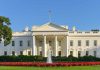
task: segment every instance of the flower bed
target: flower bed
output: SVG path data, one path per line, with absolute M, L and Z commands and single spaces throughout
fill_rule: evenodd
M 0 66 L 31 66 L 42 67 L 55 66 L 87 66 L 96 65 L 100 65 L 100 62 L 58 62 L 52 63 L 38 62 L 0 62 Z

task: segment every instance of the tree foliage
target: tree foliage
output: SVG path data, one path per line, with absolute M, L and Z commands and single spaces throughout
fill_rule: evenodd
M 4 46 L 8 45 L 9 44 L 10 44 L 12 37 L 12 29 L 8 26 L 11 24 L 9 18 L 2 16 L 0 16 L 0 44 L 2 40 L 3 42 L 4 40 Z

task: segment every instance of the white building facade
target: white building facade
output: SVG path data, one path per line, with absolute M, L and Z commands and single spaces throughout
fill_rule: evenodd
M 3 41 L 0 45 L 0 55 L 17 55 L 15 56 L 20 55 L 31 55 L 35 56 L 36 55 L 40 55 L 44 57 L 47 57 L 48 54 L 47 53 L 49 49 L 51 51 L 51 55 L 54 56 L 64 56 L 68 57 L 69 55 L 73 55 L 75 57 L 83 56 L 88 55 L 86 56 L 92 55 L 90 56 L 100 57 L 100 31 L 79 31 L 74 28 L 76 27 L 73 27 L 71 31 L 70 29 L 69 31 L 68 26 L 61 26 L 51 23 L 46 23 L 46 24 L 39 26 L 33 26 L 31 30 L 27 29 L 29 28 L 27 26 L 23 32 L 13 32 L 13 36 L 12 39 L 11 44 L 10 44 L 6 46 L 3 45 Z

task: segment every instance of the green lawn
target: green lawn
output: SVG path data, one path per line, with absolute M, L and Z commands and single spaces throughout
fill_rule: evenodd
M 11 66 L 13 67 L 9 66 L 0 66 L 0 70 L 99 70 L 100 68 L 100 66 L 81 66 L 67 67 L 19 67 Z

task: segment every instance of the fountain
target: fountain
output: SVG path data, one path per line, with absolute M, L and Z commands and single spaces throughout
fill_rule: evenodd
M 47 63 L 52 63 L 51 53 L 50 49 L 48 49 L 47 56 Z

